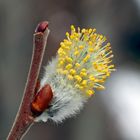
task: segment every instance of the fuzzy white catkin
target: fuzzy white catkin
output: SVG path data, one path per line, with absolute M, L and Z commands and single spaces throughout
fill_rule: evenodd
M 46 122 L 49 118 L 50 119 L 56 122 L 61 122 L 65 119 L 75 115 L 76 114 L 82 109 L 84 102 L 86 102 L 87 98 L 87 97 L 83 95 L 80 91 L 73 87 L 69 82 L 64 76 L 57 73 L 56 71 L 57 61 L 58 61 L 57 56 L 55 59 L 54 57 L 45 68 L 45 72 L 42 80 L 41 81 L 41 87 L 42 87 L 46 84 L 50 84 L 51 87 L 53 92 L 53 99 L 51 103 L 50 108 L 45 110 L 39 117 L 37 117 L 35 121 L 39 122 L 40 121 Z
M 87 98 L 94 94 L 95 89 L 102 90 L 106 88 L 103 85 L 107 77 L 109 77 L 112 71 L 115 71 L 114 65 L 110 64 L 112 61 L 113 56 L 111 48 L 111 44 L 106 42 L 106 37 L 100 34 L 95 33 L 96 29 L 84 29 L 80 30 L 78 27 L 77 31 L 73 25 L 71 27 L 71 33 L 66 32 L 66 38 L 60 44 L 60 46 L 57 52 L 57 56 L 46 66 L 44 75 L 41 81 L 41 88 L 48 84 L 50 85 L 53 93 L 53 98 L 48 109 L 45 110 L 40 116 L 36 118 L 36 121 L 42 121 L 46 122 L 49 118 L 50 119 L 56 122 L 62 122 L 64 119 L 72 116 L 79 112 L 83 105 L 87 100 Z

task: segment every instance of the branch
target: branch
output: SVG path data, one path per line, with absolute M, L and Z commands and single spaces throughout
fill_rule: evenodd
M 43 57 L 44 56 L 45 48 L 48 36 L 49 35 L 48 22 L 44 21 L 39 24 L 38 25 L 35 31 L 33 40 L 33 44 L 34 48 L 33 50 L 32 59 L 28 76 L 27 81 L 25 88 L 24 93 L 19 110 L 17 114 L 13 125 L 9 134 L 7 138 L 7 140 L 21 140 L 24 135 L 33 123 L 34 121 L 34 116 L 31 111 L 31 103 L 34 97 L 35 89 L 41 66 Z

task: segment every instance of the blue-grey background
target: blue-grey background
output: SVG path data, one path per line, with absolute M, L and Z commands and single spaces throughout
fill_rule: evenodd
M 58 126 L 52 122 L 35 124 L 24 138 L 24 140 L 140 140 L 140 0 L 0 0 L 0 140 L 5 140 L 10 129 L 19 106 L 22 96 L 30 63 L 32 51 L 32 36 L 37 23 L 43 20 L 49 20 L 49 27 L 51 31 L 43 63 L 43 66 L 54 56 L 59 46 L 60 41 L 65 38 L 65 32 L 68 31 L 71 24 L 82 27 L 95 27 L 99 33 L 105 34 L 111 43 L 113 51 L 115 56 L 114 61 L 117 69 L 106 82 L 106 90 L 98 92 L 95 96 L 91 98 L 79 115 L 74 118 L 68 119 Z

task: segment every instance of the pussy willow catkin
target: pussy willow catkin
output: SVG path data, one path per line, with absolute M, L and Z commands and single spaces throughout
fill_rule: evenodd
M 96 29 L 83 29 L 81 30 L 78 26 L 77 31 L 73 25 L 71 27 L 71 33 L 66 32 L 66 38 L 60 43 L 60 47 L 55 58 L 53 58 L 51 62 L 47 65 L 45 69 L 45 73 L 41 81 L 41 87 L 48 83 L 51 87 L 53 92 L 53 98 L 50 104 L 50 107 L 43 112 L 40 116 L 36 118 L 36 121 L 46 121 L 50 118 L 56 122 L 61 122 L 66 118 L 75 115 L 83 107 L 83 103 L 86 102 L 89 97 L 95 93 L 95 89 L 100 90 L 105 88 L 103 85 L 106 79 L 106 78 L 110 76 L 111 72 L 115 70 L 113 64 L 111 64 L 113 56 L 110 44 L 106 41 L 106 37 L 100 34 L 96 33 Z

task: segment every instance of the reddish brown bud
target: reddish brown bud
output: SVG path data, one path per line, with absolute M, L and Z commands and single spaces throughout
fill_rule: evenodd
M 53 94 L 51 88 L 49 84 L 46 84 L 37 94 L 31 104 L 31 108 L 32 112 L 36 115 L 40 115 L 42 112 L 48 108 L 49 104 L 51 101 L 53 97 Z
M 48 27 L 48 22 L 46 21 L 42 21 L 44 22 L 39 23 L 35 30 L 36 34 L 38 32 L 42 32 L 43 33 Z

